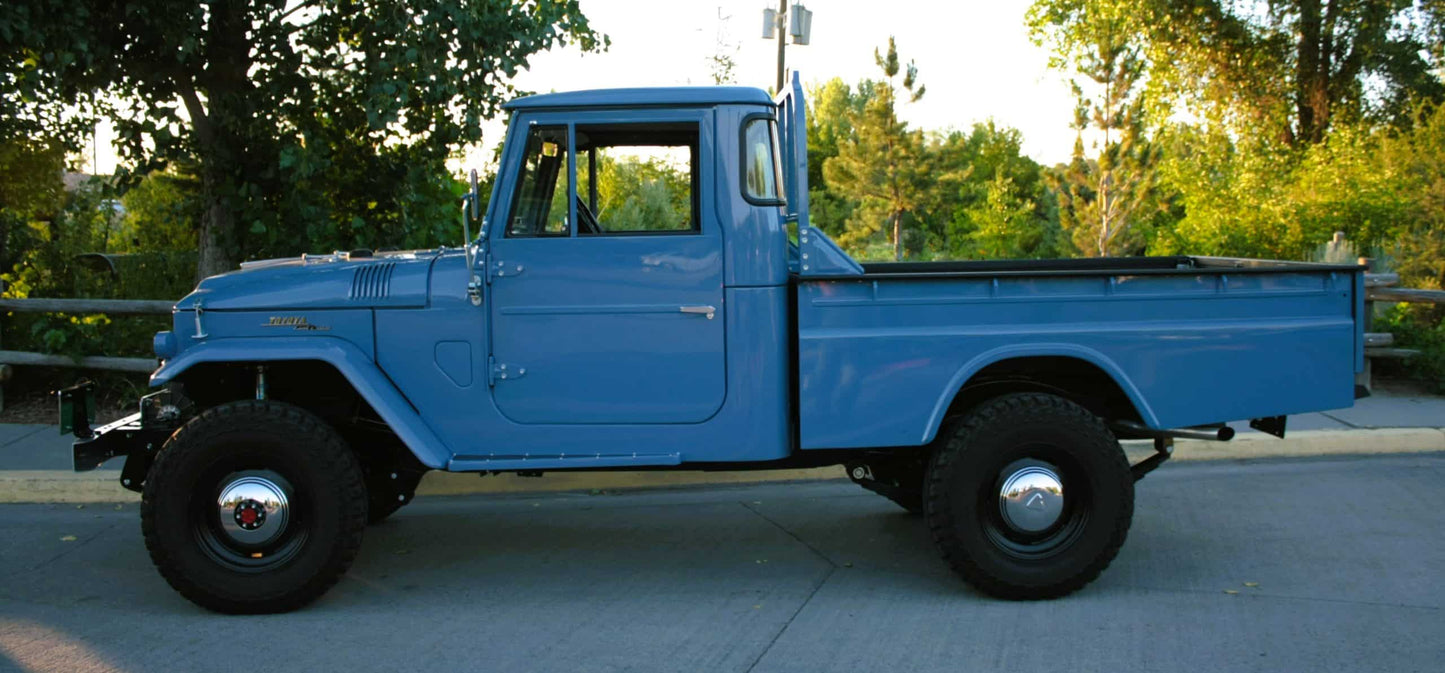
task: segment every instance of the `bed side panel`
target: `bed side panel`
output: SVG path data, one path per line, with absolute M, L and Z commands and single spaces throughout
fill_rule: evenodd
M 800 282 L 798 295 L 800 432 L 802 448 L 848 448 L 919 445 L 932 437 L 943 410 L 971 373 L 1002 359 L 1035 355 L 1064 355 L 1091 361 L 1112 375 L 1133 399 L 1145 422 L 1155 427 L 1177 427 L 1344 407 L 1353 403 L 1353 373 L 1356 365 L 1355 274 L 1333 271 L 1283 271 L 1279 273 L 1063 276 L 826 280 Z

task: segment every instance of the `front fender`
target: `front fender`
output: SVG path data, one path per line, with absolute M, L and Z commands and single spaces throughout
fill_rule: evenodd
M 150 383 L 153 387 L 166 385 L 179 375 L 197 364 L 215 362 L 227 363 L 313 360 L 325 362 L 336 368 L 392 429 L 420 462 L 430 468 L 443 469 L 453 455 L 390 381 L 362 351 L 350 342 L 334 337 L 307 336 L 302 337 L 230 338 L 213 339 L 190 347 L 175 358 L 167 361 L 150 376 Z

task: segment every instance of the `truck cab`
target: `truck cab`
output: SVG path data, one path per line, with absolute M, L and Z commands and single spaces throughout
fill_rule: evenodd
M 1351 405 L 1363 359 L 1363 279 L 1360 267 L 1199 257 L 859 264 L 809 223 L 804 95 L 797 75 L 778 97 L 746 87 L 623 89 L 547 94 L 515 99 L 498 172 L 484 213 L 475 175 L 462 207 L 462 246 L 402 252 L 352 251 L 246 263 L 237 271 L 206 279 L 176 306 L 172 328 L 154 339 L 159 364 L 138 414 L 92 431 L 83 403 L 61 413 L 76 429 L 76 470 L 125 456 L 122 484 L 144 494 L 141 521 L 153 561 L 172 586 L 199 605 L 224 612 L 272 612 L 298 608 L 321 595 L 347 569 L 367 527 L 408 503 L 429 470 L 490 474 L 609 469 L 765 469 L 844 465 L 851 480 L 926 518 L 941 554 L 966 581 L 1004 598 L 1054 598 L 1077 590 L 1102 572 L 1123 544 L 1133 512 L 1133 483 L 1169 458 L 1174 437 L 1228 440 L 1238 419 L 1283 437 L 1286 415 Z M 1131 466 L 1118 440 L 1153 439 L 1155 455 Z
M 515 100 L 500 171 L 474 246 L 481 286 L 465 297 L 461 258 L 441 263 L 430 307 L 376 314 L 378 364 L 410 399 L 425 399 L 417 408 L 453 454 L 444 467 L 455 470 L 538 469 L 674 465 L 689 462 L 783 459 L 791 449 L 789 415 L 788 242 L 782 220 L 774 105 L 756 89 L 721 87 L 551 94 Z M 433 348 L 407 348 L 419 338 L 437 343 Z

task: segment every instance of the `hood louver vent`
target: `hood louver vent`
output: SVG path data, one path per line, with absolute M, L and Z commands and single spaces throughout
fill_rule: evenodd
M 349 298 L 353 300 L 368 299 L 380 299 L 388 297 L 392 275 L 395 267 L 395 263 L 383 263 L 360 266 L 355 270 Z

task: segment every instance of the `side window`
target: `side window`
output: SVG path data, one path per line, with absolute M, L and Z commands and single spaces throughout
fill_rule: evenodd
M 577 235 L 629 235 L 698 232 L 699 135 L 697 123 L 578 125 L 576 139 L 578 186 Z
M 561 127 L 539 127 L 531 130 L 528 136 L 524 157 L 506 233 L 507 237 L 569 236 L 569 228 L 567 220 L 569 187 L 568 180 L 566 128 Z
M 784 202 L 780 195 L 781 167 L 778 161 L 779 152 L 775 122 L 771 118 L 755 117 L 745 121 L 742 146 L 743 187 L 744 195 L 749 202 L 761 205 L 780 205 Z

